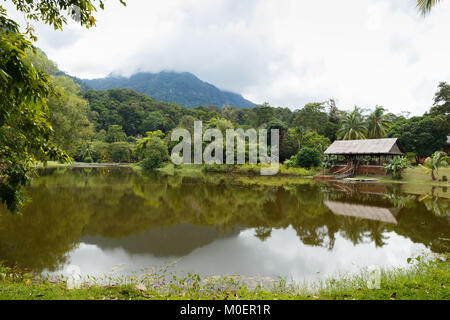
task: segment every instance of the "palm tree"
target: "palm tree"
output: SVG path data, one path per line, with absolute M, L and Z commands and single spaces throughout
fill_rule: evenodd
M 373 112 L 370 115 L 367 120 L 368 128 L 368 137 L 372 139 L 376 139 L 385 137 L 387 130 L 391 127 L 392 123 L 388 115 L 384 112 L 386 111 L 383 107 L 377 106 Z
M 437 176 L 438 173 L 438 169 L 441 167 L 447 167 L 450 162 L 450 159 L 445 152 L 442 151 L 438 151 L 436 152 L 426 159 L 421 167 L 425 169 L 426 171 L 430 171 L 431 173 L 432 180 L 436 180 L 435 172 Z
M 341 128 L 337 131 L 337 135 L 338 139 L 345 140 L 354 140 L 365 139 L 367 134 L 367 128 L 360 110 L 356 105 L 354 109 L 351 113 L 348 113 L 342 118 L 341 123 Z
M 419 10 L 424 16 L 428 14 L 434 6 L 440 2 L 442 0 L 417 0 L 417 6 Z

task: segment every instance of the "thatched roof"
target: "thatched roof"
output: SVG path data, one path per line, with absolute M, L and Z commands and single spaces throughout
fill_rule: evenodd
M 341 202 L 333 201 L 329 201 L 325 200 L 324 203 L 334 214 L 339 215 L 350 216 L 359 218 L 372 220 L 379 221 L 387 223 L 397 224 L 397 220 L 395 218 L 393 214 L 395 209 L 363 205 Z
M 374 154 L 383 155 L 402 155 L 404 154 L 398 144 L 398 138 L 386 138 L 384 139 L 377 139 L 355 140 L 340 140 L 334 141 L 330 147 L 325 151 L 325 154 L 332 155 L 348 155 L 352 154 L 357 155 L 370 155 Z
M 447 140 L 446 145 L 450 145 L 450 136 L 447 136 Z

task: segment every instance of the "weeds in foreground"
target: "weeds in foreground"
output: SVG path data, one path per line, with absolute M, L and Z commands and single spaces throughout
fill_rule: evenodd
M 372 273 L 365 269 L 354 275 L 342 275 L 311 283 L 303 283 L 289 282 L 283 279 L 271 281 L 255 278 L 245 278 L 237 276 L 202 278 L 198 275 L 189 273 L 181 277 L 170 271 L 170 265 L 157 269 L 147 269 L 145 273 L 122 276 L 105 275 L 101 277 L 87 277 L 78 289 L 67 290 L 66 278 L 62 277 L 49 278 L 19 271 L 5 266 L 0 267 L 0 299 L 161 299 L 217 299 L 221 300 L 258 299 L 343 299 L 383 299 L 418 299 L 422 300 L 435 299 L 450 300 L 450 271 L 448 255 L 443 255 L 430 257 L 422 255 L 409 260 L 409 268 L 380 270 L 379 288 L 371 288 L 367 285 Z

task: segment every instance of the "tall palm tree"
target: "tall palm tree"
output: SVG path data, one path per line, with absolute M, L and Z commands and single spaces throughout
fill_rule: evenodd
M 345 140 L 354 140 L 365 139 L 367 135 L 367 129 L 366 124 L 359 108 L 355 106 L 354 110 L 343 117 L 341 121 L 341 128 L 337 131 L 337 135 L 338 139 Z
M 376 139 L 385 137 L 387 130 L 391 127 L 392 123 L 388 115 L 384 112 L 386 111 L 383 107 L 377 106 L 373 112 L 370 115 L 367 120 L 368 132 L 368 137 L 372 139 Z
M 435 5 L 441 1 L 442 0 L 417 0 L 417 6 L 419 10 L 424 16 L 428 14 Z

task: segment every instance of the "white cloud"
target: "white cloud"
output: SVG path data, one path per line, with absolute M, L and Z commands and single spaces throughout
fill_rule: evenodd
M 38 44 L 63 70 L 80 77 L 101 77 L 115 71 L 128 75 L 138 70 L 157 72 L 161 70 L 188 71 L 221 88 L 238 92 L 256 102 L 268 101 L 273 105 L 297 108 L 308 102 L 335 98 L 341 108 L 347 109 L 356 104 L 365 107 L 382 105 L 395 112 L 406 110 L 419 115 L 429 109 L 438 81 L 450 81 L 450 70 L 447 66 L 450 53 L 450 42 L 446 41 L 450 22 L 450 2 L 441 2 L 426 19 L 417 13 L 414 0 L 349 0 L 344 2 L 332 0 L 305 1 L 283 0 L 240 1 L 236 0 L 197 0 L 147 1 L 127 0 L 127 7 L 120 6 L 119 1 L 109 1 L 104 12 L 99 12 L 97 28 L 86 30 L 72 23 L 62 32 L 53 31 L 50 27 L 35 23 L 39 38 Z

